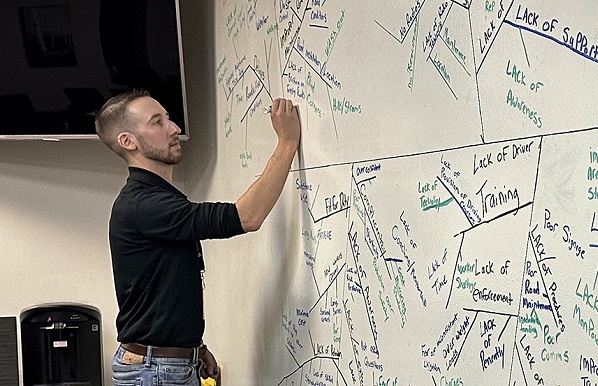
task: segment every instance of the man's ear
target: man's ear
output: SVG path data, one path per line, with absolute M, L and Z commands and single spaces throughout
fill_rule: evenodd
M 128 132 L 121 132 L 117 137 L 117 143 L 124 149 L 130 151 L 136 150 L 137 148 L 136 138 L 135 137 L 132 133 Z

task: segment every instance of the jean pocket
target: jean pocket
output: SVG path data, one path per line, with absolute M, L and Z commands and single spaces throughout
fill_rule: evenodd
M 135 376 L 141 371 L 147 371 L 151 369 L 151 367 L 147 367 L 146 365 L 136 365 L 116 364 L 112 364 L 112 369 L 115 374 L 118 373 L 119 375 L 126 376 L 130 374 L 134 374 L 131 376 Z M 155 368 L 154 366 L 154 370 L 155 372 Z
M 163 386 L 174 385 L 184 385 L 188 384 L 192 385 L 197 383 L 190 383 L 194 380 L 198 380 L 196 374 L 192 365 L 188 364 L 182 364 L 162 363 L 158 365 L 158 375 L 159 379 L 163 381 Z
M 150 384 L 144 382 L 144 378 L 151 379 L 152 375 L 151 373 L 151 369 L 146 367 L 142 365 L 126 365 L 112 364 L 112 370 L 113 374 L 112 378 L 114 386 L 145 386 Z M 154 372 L 155 375 L 155 369 Z
M 124 380 L 118 379 L 113 377 L 113 386 L 143 386 L 143 382 L 141 381 L 138 382 L 137 380 Z

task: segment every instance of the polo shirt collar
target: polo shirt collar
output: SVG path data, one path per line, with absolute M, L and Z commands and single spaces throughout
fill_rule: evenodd
M 173 193 L 173 194 L 177 194 L 187 197 L 174 186 L 166 180 L 160 176 L 146 169 L 134 167 L 129 167 L 129 175 L 128 179 L 132 180 L 152 186 L 157 186 Z

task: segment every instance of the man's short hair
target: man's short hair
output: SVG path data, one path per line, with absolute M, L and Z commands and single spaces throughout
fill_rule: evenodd
M 149 92 L 142 90 L 131 90 L 117 95 L 109 99 L 102 107 L 96 115 L 95 124 L 96 132 L 102 142 L 117 154 L 125 159 L 125 151 L 118 145 L 117 138 L 119 134 L 125 131 L 133 132 L 135 130 L 134 123 L 129 115 L 127 108 L 130 103 L 137 99 L 150 96 Z

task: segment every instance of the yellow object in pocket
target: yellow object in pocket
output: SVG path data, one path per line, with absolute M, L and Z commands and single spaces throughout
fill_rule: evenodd
M 201 382 L 201 386 L 217 386 L 216 382 L 213 378 L 209 378 L 207 379 L 202 379 Z

